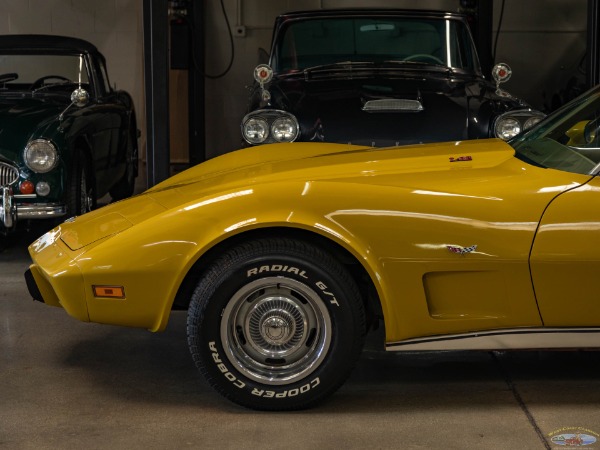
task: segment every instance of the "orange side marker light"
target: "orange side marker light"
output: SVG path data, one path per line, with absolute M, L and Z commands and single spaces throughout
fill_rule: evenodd
M 124 299 L 125 297 L 124 287 L 120 286 L 98 286 L 94 285 L 92 286 L 94 297 L 113 298 Z

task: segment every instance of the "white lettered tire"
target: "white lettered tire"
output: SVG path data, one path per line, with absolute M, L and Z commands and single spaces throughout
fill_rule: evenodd
M 365 334 L 365 319 L 364 306 L 356 284 L 346 269 L 332 257 L 315 246 L 301 241 L 283 238 L 255 240 L 232 249 L 223 255 L 204 273 L 193 294 L 188 313 L 188 343 L 195 363 L 211 385 L 221 394 L 240 405 L 261 410 L 289 410 L 309 407 L 333 393 L 346 379 L 355 365 L 363 346 Z

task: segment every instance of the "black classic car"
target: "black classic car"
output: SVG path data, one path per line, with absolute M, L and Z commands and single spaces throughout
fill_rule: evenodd
M 111 88 L 107 73 L 105 59 L 95 46 L 84 40 L 66 37 L 39 35 L 3 35 L 0 39 L 0 234 L 13 230 L 19 221 L 79 215 L 95 208 L 97 199 L 109 193 L 114 201 L 132 195 L 138 168 L 138 133 L 132 98 L 128 93 Z
M 495 84 L 487 80 L 482 73 L 466 17 L 454 13 L 408 10 L 362 10 L 327 10 L 292 12 L 276 17 L 269 63 L 256 66 L 247 115 L 243 118 L 241 128 L 246 145 L 294 141 L 323 141 L 378 146 L 497 137 L 507 140 L 541 120 L 544 115 L 498 87 L 500 82 L 507 81 L 511 74 L 510 68 L 502 63 L 493 68 Z

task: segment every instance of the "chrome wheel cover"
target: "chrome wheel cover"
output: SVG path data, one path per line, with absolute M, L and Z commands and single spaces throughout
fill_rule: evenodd
M 282 277 L 270 277 L 254 281 L 244 286 L 233 295 L 223 312 L 220 330 L 225 353 L 230 362 L 248 378 L 264 384 L 276 385 L 289 384 L 305 377 L 317 369 L 327 354 L 331 341 L 331 320 L 328 310 L 316 291 L 304 284 L 293 279 Z

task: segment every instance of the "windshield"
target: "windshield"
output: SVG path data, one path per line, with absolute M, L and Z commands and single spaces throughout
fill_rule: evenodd
M 54 86 L 67 85 L 71 83 L 70 89 L 72 89 L 72 83 L 85 84 L 89 82 L 84 55 L 22 54 L 5 54 L 0 56 L 0 91 L 5 90 L 24 89 L 31 90 L 50 85 Z
M 526 133 L 508 142 L 516 151 L 516 156 L 528 162 L 542 167 L 583 174 L 595 174 L 600 164 L 600 87 L 599 85 L 560 109 Z
M 444 19 L 405 17 L 391 17 L 357 18 L 317 18 L 290 22 L 280 33 L 271 63 L 275 72 L 282 73 L 342 62 L 370 62 L 381 63 L 391 61 L 396 62 L 417 63 L 464 69 L 472 71 L 478 70 L 478 62 L 469 31 L 461 21 Z

